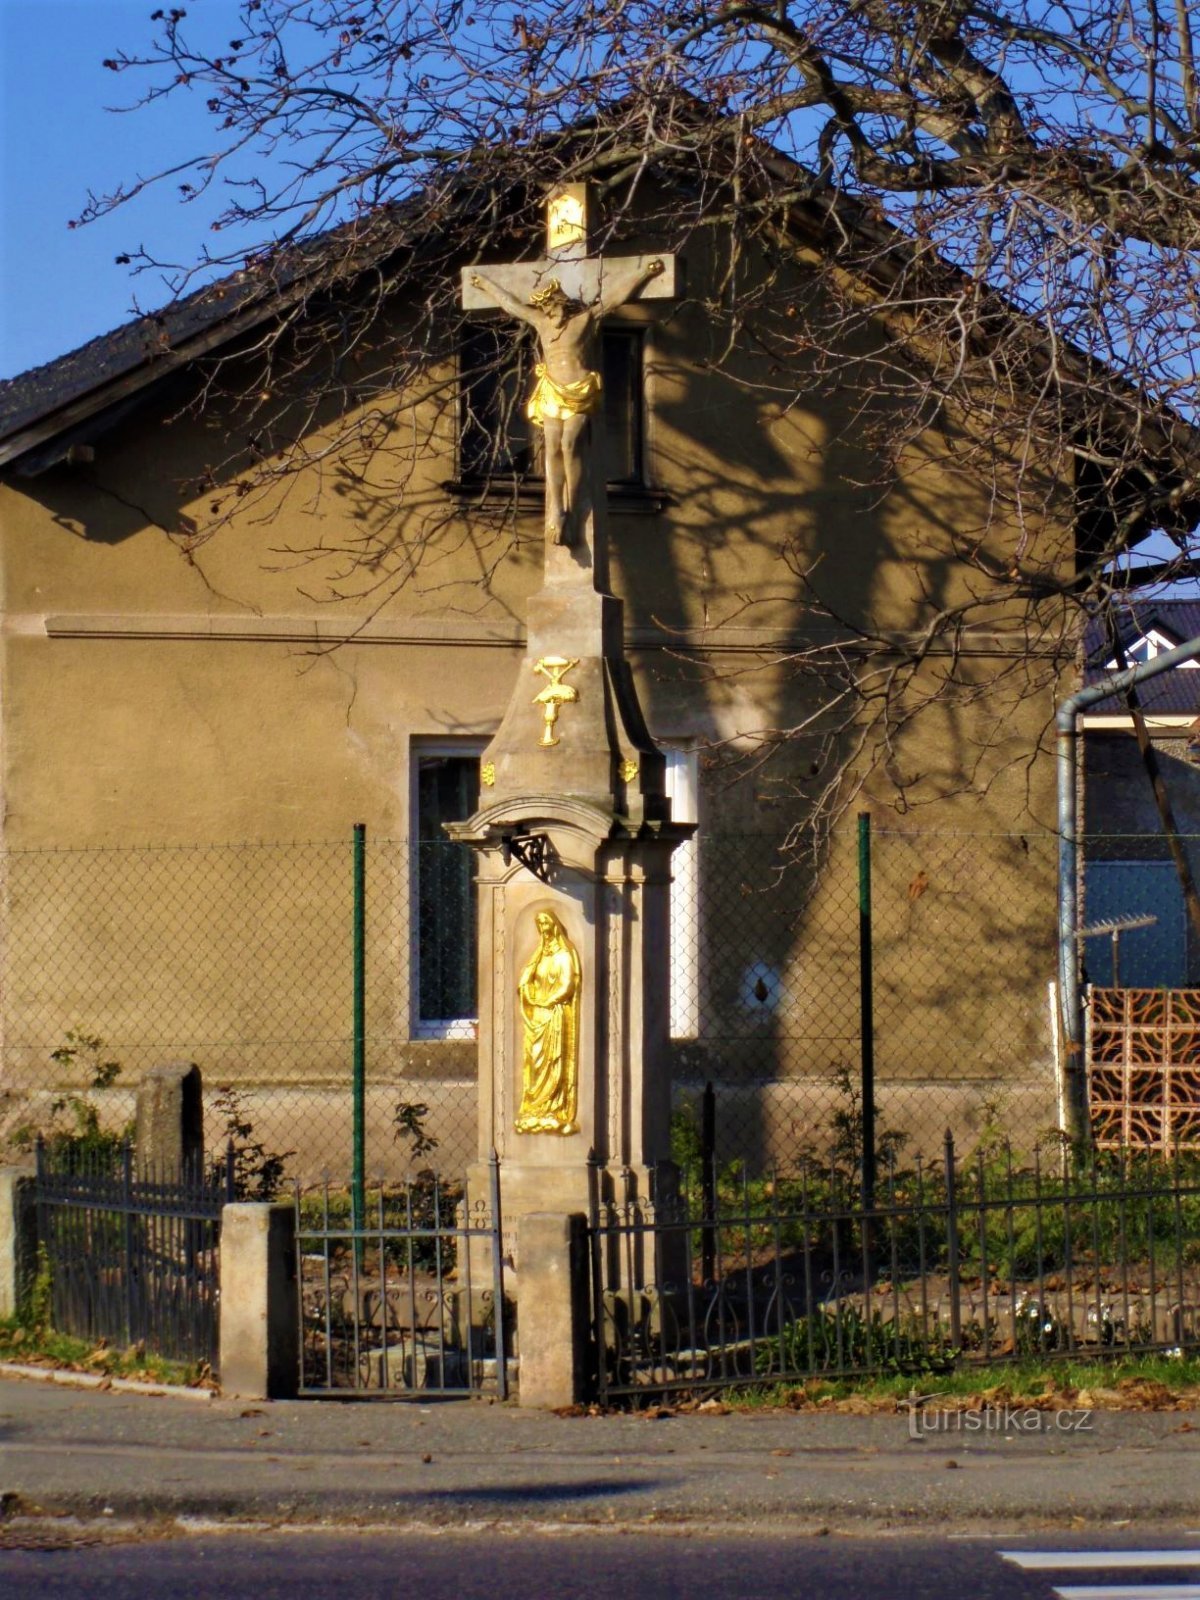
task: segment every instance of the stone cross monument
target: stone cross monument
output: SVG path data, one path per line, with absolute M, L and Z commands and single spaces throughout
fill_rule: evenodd
M 647 1196 L 652 1165 L 669 1157 L 668 1007 L 670 854 L 693 828 L 672 822 L 664 787 L 664 762 L 644 723 L 624 651 L 622 604 L 608 592 L 604 443 L 598 336 L 603 315 L 628 301 L 676 294 L 675 257 L 611 258 L 589 254 L 590 195 L 583 184 L 556 188 L 547 200 L 547 253 L 540 261 L 463 269 L 463 307 L 499 310 L 534 327 L 542 349 L 526 413 L 544 433 L 546 497 L 543 585 L 528 602 L 526 653 L 502 724 L 481 759 L 481 806 L 472 818 L 447 830 L 479 853 L 479 1160 L 500 1156 L 506 1236 L 525 1213 L 587 1210 L 589 1156 L 594 1154 L 610 1196 Z

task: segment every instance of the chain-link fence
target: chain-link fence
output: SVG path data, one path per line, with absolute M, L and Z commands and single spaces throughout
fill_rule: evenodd
M 878 1135 L 904 1136 L 904 1154 L 936 1152 L 948 1124 L 966 1145 L 985 1127 L 999 1128 L 1026 1148 L 1059 1119 L 1052 982 L 1056 968 L 1056 841 L 1052 835 L 875 831 L 870 840 L 869 897 L 854 830 L 844 831 L 821 853 L 768 835 L 703 835 L 678 858 L 672 896 L 670 1008 L 678 1141 L 694 1138 L 704 1084 L 714 1084 L 717 1156 L 761 1168 L 860 1131 L 864 1027 L 873 1043 Z M 3 963 L 0 1141 L 95 1113 L 113 1129 L 130 1117 L 136 1083 L 149 1067 L 172 1059 L 198 1062 L 205 1078 L 207 1147 L 215 1151 L 231 1130 L 297 1175 L 348 1174 L 352 1160 L 353 848 L 351 839 L 332 843 L 144 849 L 18 851 L 0 855 Z M 477 1154 L 474 913 L 470 852 L 439 840 L 367 843 L 365 1165 L 368 1176 L 426 1166 L 458 1171 Z M 1121 939 L 1121 982 L 1170 968 L 1154 982 L 1190 981 L 1193 961 L 1186 924 L 1164 910 L 1167 879 L 1143 840 L 1141 858 L 1118 841 L 1088 842 L 1085 922 L 1137 913 L 1150 895 L 1158 921 Z M 869 925 L 873 1010 L 863 1010 L 862 936 Z M 1083 940 L 1089 968 L 1112 956 L 1110 936 Z M 107 1061 L 120 1066 L 108 1087 L 91 1088 Z
M 229 1134 L 269 1155 L 287 1155 L 287 1171 L 350 1170 L 352 1137 L 353 983 L 353 855 L 349 840 L 337 843 L 11 852 L 2 857 L 4 967 L 0 1136 L 19 1137 L 28 1126 L 69 1122 L 93 1103 L 110 1126 L 131 1116 L 135 1086 L 148 1067 L 169 1060 L 195 1061 L 205 1077 L 205 1148 L 218 1149 Z M 431 931 L 470 974 L 474 958 L 460 918 L 439 912 L 439 895 L 454 904 L 424 845 L 375 841 L 368 846 L 365 950 L 367 1163 L 370 1172 L 430 1164 L 459 1169 L 475 1154 L 475 1045 L 469 1021 L 421 1014 L 420 947 L 431 960 Z M 467 853 L 446 844 L 436 850 L 464 884 L 470 879 Z M 110 1059 L 121 1067 L 110 1088 L 91 1090 L 97 1068 Z M 459 976 L 423 986 L 431 1007 Z
M 948 1124 L 966 1139 L 995 1124 L 1030 1143 L 1058 1120 L 1051 982 L 1055 972 L 1056 842 L 1053 836 L 875 831 L 869 842 L 869 865 L 860 857 L 860 837 L 847 829 L 819 856 L 805 842 L 786 850 L 775 836 L 709 838 L 699 841 L 690 908 L 673 905 L 673 1030 L 685 1016 L 694 1036 L 676 1041 L 676 1090 L 696 1121 L 704 1081 L 715 1086 L 717 1157 L 745 1159 L 752 1168 L 783 1164 L 839 1135 L 853 1144 L 861 1135 L 863 1030 L 873 1031 L 877 1136 L 903 1137 L 906 1152 L 936 1152 Z M 864 1016 L 863 937 L 870 938 L 872 1008 Z M 681 986 L 693 997 L 689 1010 L 677 1003 Z

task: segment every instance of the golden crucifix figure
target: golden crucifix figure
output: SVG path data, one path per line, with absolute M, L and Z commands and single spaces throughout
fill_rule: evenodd
M 539 944 L 520 974 L 518 991 L 523 1027 L 522 1070 L 522 1098 L 514 1126 L 517 1133 L 577 1134 L 578 1080 L 578 1010 L 582 977 L 579 956 L 559 919 L 552 912 L 542 911 L 536 916 Z
M 463 305 L 467 310 L 499 309 L 534 329 L 541 345 L 535 385 L 525 413 L 542 432 L 545 446 L 545 527 L 548 544 L 586 545 L 589 508 L 594 489 L 597 437 L 591 422 L 603 408 L 598 335 L 603 317 L 633 299 L 669 299 L 676 294 L 675 257 L 610 257 L 588 255 L 592 202 L 587 184 L 560 184 L 546 200 L 547 255 L 539 260 L 463 269 Z
M 655 259 L 611 280 L 601 296 L 588 305 L 569 296 L 556 276 L 524 302 L 479 272 L 471 276 L 472 287 L 489 292 L 501 308 L 533 328 L 539 338 L 542 358 L 535 367 L 537 382 L 525 413 L 543 432 L 545 445 L 546 535 L 555 544 L 573 544 L 578 534 L 572 516 L 580 507 L 590 442 L 590 419 L 602 406 L 602 377 L 598 367 L 597 331 L 604 316 L 633 298 L 647 283 L 664 272 L 664 262 Z

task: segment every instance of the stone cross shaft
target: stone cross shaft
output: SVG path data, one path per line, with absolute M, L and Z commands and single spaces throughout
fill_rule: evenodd
M 540 344 L 537 380 L 525 410 L 544 437 L 546 579 L 590 573 L 599 588 L 605 588 L 603 406 L 599 329 L 604 316 L 632 300 L 672 298 L 677 293 L 675 256 L 608 257 L 589 254 L 591 200 L 587 185 L 563 185 L 553 191 L 546 202 L 547 252 L 540 260 L 462 269 L 462 303 L 465 310 L 499 309 L 534 329 Z M 570 562 L 552 554 L 557 546 L 575 552 Z
M 472 1191 L 487 1178 L 491 1151 L 500 1154 L 507 1250 L 516 1251 L 524 1342 L 531 1303 L 545 1296 L 547 1278 L 523 1222 L 535 1214 L 575 1215 L 591 1205 L 594 1154 L 605 1199 L 668 1198 L 655 1168 L 670 1152 L 669 991 L 670 853 L 693 829 L 671 820 L 663 757 L 646 726 L 625 652 L 622 604 L 607 586 L 600 330 L 604 314 L 635 299 L 671 297 L 677 289 L 674 257 L 605 257 L 589 253 L 588 191 L 576 185 L 553 191 L 547 204 L 547 253 L 540 261 L 464 269 L 462 293 L 466 310 L 498 309 L 534 330 L 541 350 L 526 414 L 541 431 L 545 448 L 546 511 L 543 583 L 527 600 L 527 644 L 502 721 L 482 757 L 480 807 L 471 819 L 446 825 L 449 836 L 478 852 L 479 1160 L 467 1179 Z

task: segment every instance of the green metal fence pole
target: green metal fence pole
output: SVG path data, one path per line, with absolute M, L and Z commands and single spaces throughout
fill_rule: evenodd
M 353 1118 L 352 1137 L 352 1189 L 353 1227 L 357 1230 L 364 1227 L 366 1218 L 365 1193 L 365 916 L 366 826 L 360 823 L 354 826 L 353 859 L 353 1048 L 352 1081 Z
M 701 1210 L 705 1225 L 702 1231 L 702 1277 L 705 1284 L 715 1282 L 715 1224 L 717 1193 L 715 1154 L 716 1115 L 714 1083 L 710 1080 L 706 1082 L 702 1102 L 701 1131 Z
M 863 1207 L 868 1210 L 873 1204 L 876 1176 L 876 1148 L 874 1082 L 875 1077 L 872 954 L 871 857 L 870 814 L 862 811 L 858 816 L 858 859 L 861 1072 L 862 1136 L 861 1174 Z

